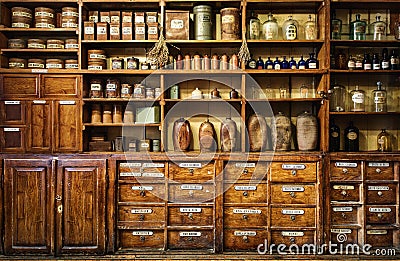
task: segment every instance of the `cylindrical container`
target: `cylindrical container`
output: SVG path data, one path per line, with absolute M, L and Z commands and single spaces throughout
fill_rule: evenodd
M 228 70 L 229 68 L 229 62 L 228 64 L 229 59 L 227 55 L 225 54 L 224 53 L 221 57 L 221 70 Z
M 90 98 L 103 98 L 104 96 L 104 94 L 103 81 L 99 79 L 91 79 L 90 84 Z
M 122 117 L 123 113 L 122 112 L 122 105 L 114 105 L 113 112 L 113 123 L 121 123 L 123 122 Z
M 221 124 L 220 133 L 221 151 L 228 152 L 235 151 L 236 149 L 236 142 L 237 130 L 236 123 L 230 118 L 226 118 Z
M 135 139 L 133 139 L 129 141 L 128 146 L 128 151 L 133 152 L 137 152 L 137 140 Z
M 189 149 L 191 142 L 192 135 L 191 132 L 190 125 L 189 121 L 184 119 L 185 118 L 180 118 L 174 122 L 173 129 L 173 142 L 174 150 L 177 151 L 186 151 Z
M 238 91 L 237 93 L 236 89 L 232 89 L 230 92 L 230 99 L 237 99 L 238 97 Z
M 154 88 L 155 99 L 159 99 L 161 97 L 162 91 L 161 93 L 161 88 L 159 87 L 155 87 L 157 88 Z
M 32 21 L 32 10 L 27 8 L 21 7 L 13 7 L 12 9 L 11 7 L 12 19 L 12 28 L 30 28 Z
M 179 99 L 179 85 L 174 85 L 170 87 L 170 99 Z
M 274 116 L 271 127 L 272 137 L 273 149 L 276 151 L 286 151 L 290 150 L 291 146 L 292 131 L 291 130 L 291 122 L 289 118 L 282 112 L 278 112 L 278 114 Z
M 63 7 L 62 10 L 62 17 L 76 17 L 77 20 L 79 16 L 78 9 L 76 7 Z
M 45 41 L 41 39 L 28 39 L 27 43 L 27 48 L 38 49 L 45 49 L 46 47 Z
M 32 17 L 32 10 L 28 8 L 22 7 L 13 7 L 11 8 L 12 18 L 19 17 L 33 18 Z
M 117 136 L 115 139 L 114 143 L 114 147 L 115 151 L 120 152 L 124 151 L 124 146 L 125 140 L 124 138 L 126 137 L 121 136 Z
M 27 61 L 26 59 L 16 58 L 10 58 L 9 61 L 9 68 L 18 69 L 27 68 Z
M 22 49 L 26 48 L 26 41 L 23 39 L 9 39 L 8 42 L 8 48 L 11 49 Z
M 106 88 L 106 97 L 109 98 L 116 98 L 120 97 L 120 81 L 117 79 L 107 79 Z
M 64 61 L 60 59 L 46 59 L 46 68 L 49 69 L 63 69 L 64 67 Z
M 252 152 L 258 152 L 266 150 L 268 147 L 268 131 L 267 124 L 265 118 L 260 115 L 254 114 L 249 117 L 248 122 L 249 147 L 251 153 Z
M 191 56 L 188 54 L 186 54 L 184 58 L 184 69 L 186 70 L 190 70 L 191 68 Z
M 239 67 L 239 60 L 237 55 L 236 54 L 232 54 L 230 61 L 229 60 L 230 65 L 230 69 L 237 70 Z
M 35 19 L 34 26 L 36 28 L 55 28 L 55 23 L 53 18 L 46 17 L 40 18 L 36 17 Z
M 92 107 L 91 119 L 91 123 L 100 123 L 102 122 L 101 105 L 99 104 L 93 104 Z
M 28 68 L 39 69 L 44 69 L 45 67 L 45 61 L 42 59 L 29 59 L 28 62 Z
M 152 142 L 152 151 L 155 152 L 159 152 L 160 150 L 160 140 L 158 139 L 153 139 Z
M 140 84 L 134 84 L 133 97 L 134 98 L 140 99 L 144 99 L 146 96 L 145 92 L 145 88 L 144 85 Z
M 330 111 L 342 112 L 345 111 L 346 91 L 345 87 L 341 85 L 335 84 L 332 89 L 331 89 L 327 92 L 330 94 L 329 103 Z
M 101 61 L 88 61 L 88 70 L 103 70 L 107 69 L 107 64 L 105 60 Z
M 130 57 L 128 58 L 127 59 L 127 69 L 137 69 L 135 70 L 139 69 L 139 64 L 140 66 L 139 60 L 138 58 Z
M 112 105 L 104 105 L 103 108 L 103 123 L 112 123 Z
M 76 59 L 68 59 L 64 61 L 65 67 L 64 65 L 65 69 L 79 69 L 79 67 L 78 60 Z
M 214 99 L 221 98 L 220 95 L 220 93 L 217 88 L 214 88 L 211 92 L 211 98 Z
M 211 40 L 213 39 L 212 16 L 212 7 L 207 5 L 198 5 L 200 6 L 196 6 L 193 8 L 194 22 L 194 36 L 195 40 Z
M 140 68 L 142 70 L 149 70 L 150 68 L 150 64 L 147 62 L 142 62 Z
M 220 60 L 218 55 L 216 54 L 215 53 L 212 57 L 211 62 L 211 69 L 214 70 L 219 70 L 220 68 Z
M 389 152 L 392 150 L 391 141 L 391 137 L 389 133 L 387 133 L 385 129 L 382 129 L 381 133 L 378 134 L 377 139 L 377 147 L 378 151 L 383 152 Z
M 240 34 L 240 23 L 239 16 L 240 12 L 239 9 L 235 8 L 225 8 L 220 10 L 221 16 L 221 39 L 224 40 L 236 40 L 240 39 L 241 35 Z
M 317 148 L 318 138 L 318 127 L 317 118 L 309 112 L 305 111 L 304 113 L 300 114 L 297 118 L 297 141 L 299 150 L 303 151 L 307 151 L 314 150 Z
M 66 39 L 65 42 L 65 49 L 78 49 L 79 47 L 78 40 L 76 38 L 72 38 L 70 39 Z
M 130 98 L 133 92 L 133 90 L 132 85 L 124 83 L 125 84 L 121 84 L 121 98 Z
M 116 58 L 112 58 L 112 70 L 120 69 L 124 69 L 124 60 L 123 58 L 115 57 Z
M 203 57 L 203 69 L 206 70 L 210 70 L 211 68 L 211 61 L 208 55 L 206 53 Z
M 149 152 L 151 148 L 151 143 L 150 139 L 142 139 L 144 140 L 140 140 L 139 143 L 139 151 L 145 151 Z
M 200 125 L 199 132 L 199 137 L 200 151 L 204 152 L 215 151 L 217 148 L 217 142 L 216 133 L 213 124 L 207 120 Z
M 76 17 L 70 16 L 63 16 L 61 20 L 61 27 L 64 28 L 77 28 L 78 26 L 78 22 Z
M 148 99 L 154 99 L 155 97 L 155 95 L 154 88 L 150 87 L 146 87 L 145 90 L 145 97 Z
M 201 63 L 201 59 L 200 55 L 196 54 L 193 57 L 193 69 L 196 70 L 201 70 L 202 68 Z
M 123 122 L 129 124 L 133 124 L 134 122 L 134 113 L 131 108 L 126 108 L 124 114 Z
M 98 70 L 107 69 L 106 62 L 106 55 L 104 50 L 88 50 L 88 69 L 91 70 Z
M 180 53 L 179 53 L 176 58 L 176 69 L 183 69 L 183 55 Z
M 54 39 L 48 39 L 46 43 L 47 50 L 48 49 L 64 49 L 64 40 Z
M 35 19 L 38 18 L 49 18 L 54 19 L 55 17 L 55 13 L 53 9 L 45 7 L 36 7 L 35 10 Z

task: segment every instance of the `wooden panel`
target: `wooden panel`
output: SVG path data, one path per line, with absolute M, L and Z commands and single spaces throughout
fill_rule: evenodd
M 214 163 L 210 163 L 206 164 L 202 163 L 197 163 L 202 165 L 200 166 L 202 167 L 182 167 L 173 163 L 169 163 L 169 178 L 176 181 L 180 181 L 189 182 L 193 181 L 195 182 L 213 180 L 214 176 Z
M 268 238 L 268 233 L 266 229 L 251 229 L 253 228 L 247 229 L 244 228 L 240 229 L 224 229 L 224 249 L 228 251 L 256 251 L 259 244 L 265 244 L 265 242 Z
M 214 234 L 212 230 L 197 230 L 193 231 L 189 230 L 184 230 L 180 231 L 167 231 L 168 237 L 167 235 L 168 245 L 168 249 L 175 250 L 173 249 L 180 250 L 196 250 L 213 249 L 214 243 L 213 238 L 214 240 Z
M 23 97 L 38 97 L 39 93 L 38 89 L 39 83 L 39 79 L 38 75 L 20 74 L 8 74 L 0 76 L 1 83 L 0 81 L 1 95 L 4 97 L 22 98 Z
M 135 249 L 141 250 L 156 249 L 164 249 L 164 230 L 155 230 L 147 229 L 145 230 L 119 230 L 119 243 L 118 248 L 122 250 Z
M 168 207 L 168 224 L 171 226 L 212 226 L 214 222 L 214 211 L 213 207 L 206 207 L 188 206 L 183 207 Z
M 267 184 L 265 183 L 256 184 L 240 183 L 231 184 L 225 183 L 224 186 L 225 186 L 224 201 L 226 203 L 267 203 L 268 199 L 267 194 Z
M 315 182 L 317 174 L 317 163 L 312 163 L 284 162 L 286 163 L 278 162 L 272 162 L 271 165 L 271 181 L 276 182 Z
M 41 75 L 42 89 L 42 96 L 48 98 L 52 97 L 57 98 L 67 97 L 74 98 L 78 98 L 80 94 L 80 88 L 79 88 L 81 80 L 81 75 Z
M 277 185 L 273 184 L 275 185 L 271 185 L 271 203 L 276 204 L 316 204 L 316 192 L 315 185 L 292 184 L 284 185 Z
M 25 138 L 26 128 L 14 127 L 10 128 L 0 128 L 0 150 L 1 152 L 10 153 L 21 153 L 25 152 Z
M 56 251 L 58 254 L 65 253 L 81 253 L 104 254 L 105 250 L 105 221 L 106 197 L 105 192 L 106 184 L 105 180 L 106 176 L 106 159 L 68 159 L 60 160 L 57 169 L 57 180 L 56 213 L 57 229 Z
M 205 184 L 169 184 L 169 202 L 175 202 L 192 203 L 196 202 L 199 203 L 213 200 L 215 196 L 214 190 L 215 190 L 214 184 Z
M 236 181 L 237 180 L 262 180 L 267 178 L 269 167 L 269 162 L 234 162 L 228 161 L 224 167 L 224 180 Z
M 145 202 L 149 203 L 154 202 L 163 202 L 165 198 L 165 184 L 119 184 L 119 201 L 124 202 Z
M 120 205 L 118 208 L 118 224 L 121 225 L 134 226 L 138 228 L 144 228 L 153 227 L 160 228 L 164 227 L 165 223 L 165 207 L 147 206 L 149 205 L 137 206 L 130 206 Z
M 396 184 L 376 183 L 378 184 L 373 183 L 375 184 L 368 184 L 366 185 L 367 197 L 367 204 L 396 204 L 397 200 L 398 193 L 397 190 L 397 186 Z
M 367 162 L 366 165 L 367 180 L 393 180 L 394 178 L 393 162 Z M 381 165 L 379 166 L 373 166 L 375 165 Z
M 331 162 L 330 167 L 330 174 L 331 180 L 361 180 L 361 163 L 357 161 L 338 161 L 334 162 Z
M 344 201 L 359 202 L 360 198 L 360 184 L 331 184 L 330 193 L 330 200 L 333 201 Z
M 315 208 L 302 208 L 286 207 L 282 208 L 278 207 L 271 207 L 271 226 L 274 227 L 315 227 L 315 212 L 316 212 Z
M 396 223 L 396 218 L 397 214 L 396 207 L 392 206 L 374 206 L 368 205 L 370 206 L 366 206 L 366 220 L 368 224 L 392 224 Z
M 359 220 L 359 207 L 351 206 L 333 206 L 331 212 L 331 221 L 333 225 L 352 224 L 358 224 Z
M 268 211 L 267 207 L 224 207 L 224 227 L 229 228 L 237 228 L 258 227 L 266 227 L 268 218 Z
M 314 244 L 315 231 L 293 231 L 286 230 L 282 231 L 272 231 L 271 234 L 271 243 L 276 244 L 276 245 L 283 244 L 288 247 L 293 244 L 296 244 L 297 246 L 301 246 L 305 244 Z M 306 251 L 305 254 L 309 254 Z M 311 255 L 314 252 L 310 252 Z M 304 250 L 307 251 L 307 249 Z
M 77 152 L 81 150 L 82 136 L 82 122 L 81 107 L 80 103 L 76 100 L 71 100 L 67 101 L 56 101 L 53 115 L 54 125 L 55 126 L 54 131 L 55 131 L 54 138 L 55 136 L 54 151 L 57 152 Z
M 331 229 L 330 234 L 331 232 L 331 236 L 330 239 L 332 243 L 339 244 L 337 243 L 344 244 L 358 244 L 360 243 L 358 237 L 358 230 L 353 228 L 340 227 L 340 228 Z
M 25 101 L 15 100 L 9 100 L 7 101 L 1 101 L 0 104 L 0 124 L 9 125 L 25 125 L 26 118 Z
M 366 243 L 371 245 L 374 247 L 392 247 L 394 242 L 393 237 L 393 230 L 382 229 L 376 228 L 378 229 L 368 229 L 366 232 Z
M 32 152 L 37 152 L 41 153 L 46 152 L 51 152 L 52 128 L 51 109 L 51 105 L 49 101 L 43 100 L 37 100 L 39 101 L 28 102 L 28 109 L 29 129 L 28 138 L 27 151 Z
M 53 227 L 52 210 L 50 200 L 50 193 L 52 170 L 52 159 L 32 160 L 26 159 L 22 160 L 4 159 L 4 211 L 4 248 L 5 254 L 29 254 L 38 253 L 49 254 L 52 252 L 51 245 L 53 238 Z

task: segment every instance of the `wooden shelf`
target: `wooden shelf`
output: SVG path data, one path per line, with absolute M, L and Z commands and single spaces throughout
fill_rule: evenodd
M 41 73 L 48 74 L 46 73 L 59 74 L 81 74 L 81 70 L 77 69 L 16 69 L 4 68 L 0 68 L 0 73 L 15 74 L 22 74 Z
M 1 49 L 1 53 L 77 53 L 80 51 L 77 49 Z
M 134 124 L 128 123 L 84 123 L 83 126 L 88 127 L 157 127 L 161 126 L 161 123 L 132 123 Z
M 257 69 L 246 69 L 245 72 L 251 74 L 322 74 L 327 73 L 328 70 L 326 69 L 303 69 L 305 70 L 299 69 L 287 69 L 277 70 Z
M 54 33 L 71 32 L 75 33 L 76 32 L 80 29 L 76 28 L 1 28 L 0 26 L 0 32 L 21 32 L 26 34 L 26 36 L 29 36 L 29 33 L 31 33 L 35 35 L 38 35 L 38 33 Z M 45 2 L 49 2 L 47 1 L 42 1 Z
M 270 99 L 248 99 L 245 101 L 250 102 L 319 102 L 324 99 L 320 98 L 272 98 Z
M 351 47 L 355 46 L 360 47 L 371 48 L 371 46 L 375 47 L 386 46 L 390 47 L 388 46 L 398 47 L 400 41 L 396 40 L 379 40 L 381 41 L 373 40 L 331 40 L 330 42 L 332 46 L 338 47 L 338 46 L 342 47 L 347 47 L 351 46 Z
M 97 74 L 95 75 L 102 74 L 108 75 L 117 74 L 138 75 L 147 75 L 157 72 L 154 70 L 139 70 L 127 69 L 109 70 L 108 69 L 102 70 L 93 70 L 83 69 L 79 71 L 79 72 L 83 74 Z
M 161 100 L 159 99 L 145 99 L 127 98 L 84 98 L 82 100 L 85 102 L 95 103 L 98 102 L 135 102 L 158 102 Z
M 329 112 L 330 115 L 354 115 L 373 115 L 400 115 L 400 112 Z
M 334 73 L 353 74 L 371 74 L 369 73 L 376 74 L 399 74 L 400 72 L 400 70 L 344 70 L 333 69 L 329 70 L 330 73 Z
M 164 99 L 165 102 L 219 102 L 223 101 L 228 102 L 240 102 L 243 100 L 241 99 L 223 99 L 219 98 L 213 99 L 206 98 L 202 99 L 193 99 L 189 97 L 188 98 L 182 99 Z

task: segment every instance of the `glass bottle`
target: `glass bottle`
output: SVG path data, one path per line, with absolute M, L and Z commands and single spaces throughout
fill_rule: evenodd
M 260 21 L 254 11 L 251 11 L 251 14 L 249 18 L 248 25 L 248 39 L 258 40 L 260 37 Z
M 303 55 L 301 55 L 301 57 L 298 63 L 298 69 L 306 69 L 306 62 L 303 58 Z
M 366 70 L 371 70 L 372 68 L 372 62 L 370 58 L 370 55 L 366 53 L 365 55 L 364 53 L 363 65 L 363 69 Z
M 265 63 L 265 67 L 264 65 L 265 69 L 271 69 L 271 71 L 274 67 L 274 64 L 270 58 L 269 56 L 266 62 Z
M 263 23 L 262 32 L 264 36 L 264 39 L 269 40 L 278 40 L 278 33 L 279 29 L 278 24 L 271 13 L 268 14 L 268 20 Z
M 318 69 L 318 62 L 316 58 L 315 57 L 315 53 L 311 53 L 309 54 L 310 56 L 308 60 L 307 58 L 306 64 L 306 68 L 311 69 Z
M 399 58 L 397 54 L 396 53 L 395 49 L 393 49 L 392 52 L 390 59 L 390 69 L 393 70 L 398 70 L 399 66 L 398 67 L 399 63 Z
M 329 105 L 330 111 L 338 112 L 342 112 L 345 111 L 345 106 L 346 90 L 344 86 L 338 84 L 334 84 L 332 88 L 328 90 L 329 95 L 330 93 L 329 100 Z
M 373 53 L 372 64 L 372 69 L 375 70 L 380 70 L 381 68 L 380 63 L 379 56 L 376 52 L 374 55 Z
M 294 61 L 294 57 L 291 57 L 291 60 L 289 62 L 289 67 L 292 69 L 297 69 L 297 65 L 295 59 Z
M 377 89 L 373 91 L 374 105 L 375 112 L 386 112 L 387 110 L 387 91 L 382 89 L 382 84 L 379 80 L 377 83 Z
M 256 68 L 259 69 L 264 69 L 264 63 L 261 57 L 262 56 L 260 56 L 256 63 Z
M 300 88 L 300 98 L 308 98 L 309 94 L 309 90 L 308 86 L 304 83 L 303 83 Z
M 388 57 L 387 50 L 386 48 L 386 52 L 383 52 L 383 54 L 382 59 L 380 63 L 381 63 L 381 69 L 384 70 L 389 70 L 390 68 L 390 61 Z
M 342 24 L 342 20 L 336 18 L 336 13 L 334 12 L 332 13 L 331 26 L 331 39 L 334 40 L 341 40 Z
M 362 70 L 363 68 L 363 59 L 361 55 L 357 55 L 355 61 L 355 69 L 358 70 Z
M 340 151 L 340 129 L 335 123 L 333 119 L 332 118 L 330 122 L 329 135 L 329 147 L 331 152 L 335 152 Z
M 337 54 L 337 55 L 335 59 L 335 67 L 338 69 L 344 70 L 348 68 L 347 65 L 347 61 L 348 61 L 345 54 L 341 51 Z
M 289 16 L 287 20 L 283 23 L 282 27 L 282 31 L 283 39 L 286 40 L 294 40 L 298 39 L 298 32 L 299 26 L 297 21 L 292 18 L 292 16 Z
M 360 14 L 356 14 L 356 20 L 351 22 L 350 25 L 350 40 L 366 40 L 366 22 L 360 20 Z
M 349 55 L 349 58 L 347 62 L 347 69 L 349 70 L 353 70 L 355 69 L 355 65 L 356 61 L 355 60 L 352 56 L 353 55 Z
M 357 85 L 356 84 L 354 91 L 353 89 L 350 93 L 351 101 L 351 106 L 350 111 L 357 112 L 361 112 L 365 111 L 365 93 L 363 90 L 359 90 L 359 86 Z
M 382 129 L 382 131 L 378 134 L 377 139 L 377 150 L 381 152 L 388 152 L 392 150 L 391 147 L 391 137 L 389 133 L 384 129 Z
M 248 66 L 246 66 L 250 69 L 256 69 L 257 67 L 257 63 L 256 61 L 252 56 L 248 63 Z
M 289 69 L 290 67 L 289 63 L 286 59 L 286 56 L 283 56 L 283 61 L 281 63 L 281 69 Z
M 400 20 L 398 20 L 398 21 L 394 23 L 394 37 L 396 40 L 400 40 Z
M 304 25 L 305 40 L 313 40 L 317 39 L 317 29 L 316 22 L 313 20 L 311 15 L 309 15 L 308 18 L 308 20 Z
M 373 33 L 373 40 L 385 40 L 386 38 L 386 23 L 382 21 L 381 20 L 381 16 L 379 15 L 376 16 L 376 21 L 370 24 L 370 32 Z
M 274 62 L 274 69 L 276 70 L 280 70 L 281 68 L 281 60 L 280 62 L 279 57 L 276 57 L 276 60 Z
M 344 139 L 345 151 L 350 152 L 355 152 L 359 151 L 359 129 L 355 126 L 354 126 L 352 120 L 349 124 L 349 126 L 345 129 L 344 134 Z

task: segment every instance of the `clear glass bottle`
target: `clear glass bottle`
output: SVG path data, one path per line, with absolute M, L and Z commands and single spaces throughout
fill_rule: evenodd
M 350 40 L 366 40 L 366 22 L 360 20 L 361 15 L 360 14 L 356 14 L 356 19 L 350 23 Z
M 260 21 L 254 11 L 251 11 L 251 14 L 249 18 L 247 32 L 248 30 L 248 39 L 251 39 L 256 40 L 260 39 Z
M 281 99 L 285 99 L 290 98 L 290 93 L 288 88 L 283 84 L 282 84 L 279 90 L 280 97 Z
M 350 93 L 351 100 L 350 105 L 351 106 L 350 111 L 357 112 L 361 112 L 365 111 L 365 93 L 363 90 L 359 90 L 359 86 L 357 85 L 356 84 L 354 91 L 353 89 Z
M 376 21 L 370 24 L 370 31 L 372 35 L 373 33 L 373 40 L 385 40 L 386 38 L 386 23 L 382 21 L 381 20 L 381 16 L 377 14 L 376 19 Z
M 329 95 L 329 103 L 330 111 L 338 112 L 342 112 L 345 111 L 345 106 L 346 90 L 344 86 L 338 84 L 334 84 L 332 88 L 328 90 Z
M 340 151 L 340 129 L 335 123 L 333 119 L 332 118 L 330 122 L 329 135 L 329 149 L 331 152 L 335 152 Z
M 371 70 L 372 68 L 372 62 L 370 58 L 370 56 L 367 52 L 365 55 L 364 53 L 363 65 L 363 69 L 366 70 Z
M 354 70 L 356 65 L 355 66 L 356 61 L 355 60 L 352 56 L 353 55 L 349 55 L 349 58 L 347 62 L 347 69 L 350 70 Z
M 341 40 L 342 26 L 342 20 L 336 18 L 336 13 L 334 12 L 332 13 L 331 26 L 331 39 L 334 40 Z
M 359 130 L 355 125 L 354 127 L 353 122 L 350 122 L 348 127 L 345 129 L 344 133 L 344 137 L 345 151 L 351 152 L 355 152 L 359 151 Z
M 294 40 L 298 39 L 298 35 L 299 27 L 298 22 L 291 17 L 293 16 L 289 16 L 287 20 L 283 23 L 282 27 L 282 31 L 283 39 L 286 40 Z
M 379 80 L 377 83 L 377 89 L 373 91 L 374 107 L 374 111 L 377 112 L 386 112 L 387 110 L 387 91 L 382 89 L 382 84 Z
M 392 150 L 391 145 L 391 137 L 389 133 L 384 129 L 382 129 L 382 131 L 378 134 L 377 139 L 377 150 L 381 152 L 389 152 Z
M 308 20 L 304 25 L 304 34 L 305 40 L 316 40 L 317 38 L 317 26 L 315 20 L 313 20 L 311 15 L 308 16 Z
M 264 37 L 265 40 L 278 40 L 279 27 L 278 24 L 271 13 L 268 14 L 268 18 L 263 24 L 262 29 L 262 33 Z
M 315 53 L 311 53 L 310 52 L 309 57 L 306 62 L 306 68 L 309 69 L 318 69 L 318 62 L 316 58 L 315 57 Z
M 300 90 L 300 98 L 308 98 L 309 96 L 309 88 L 304 82 L 301 86 L 299 92 Z

